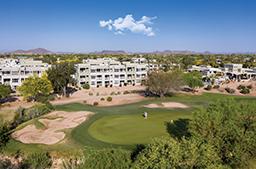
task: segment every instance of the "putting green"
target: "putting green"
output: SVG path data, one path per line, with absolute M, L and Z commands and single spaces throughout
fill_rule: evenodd
M 148 119 L 143 118 L 142 114 L 122 115 L 115 115 L 105 116 L 97 120 L 89 127 L 88 131 L 91 136 L 98 140 L 109 143 L 125 145 L 130 144 L 141 144 L 151 142 L 149 141 L 155 137 L 167 136 L 168 134 L 166 127 L 166 123 L 179 118 L 189 118 L 191 113 L 179 112 L 150 112 L 148 115 Z

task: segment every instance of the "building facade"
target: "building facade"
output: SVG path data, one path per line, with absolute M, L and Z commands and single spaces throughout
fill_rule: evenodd
M 75 77 L 77 81 L 77 85 L 80 87 L 84 85 L 84 84 L 88 84 L 92 87 L 98 87 L 102 86 L 106 87 L 111 86 L 137 85 L 139 85 L 144 81 L 147 76 L 147 73 L 149 69 L 149 65 L 143 62 L 122 62 L 109 58 L 99 58 L 97 59 L 88 59 L 83 61 L 83 63 L 74 65 L 76 69 L 76 73 Z
M 51 66 L 46 63 L 44 63 L 41 61 L 29 59 L 3 59 L 1 60 L 0 61 L 0 82 L 1 84 L 10 85 L 12 89 L 14 89 L 15 90 L 17 86 L 20 86 L 25 79 L 35 74 L 39 76 L 39 78 L 42 74 L 44 72 Z

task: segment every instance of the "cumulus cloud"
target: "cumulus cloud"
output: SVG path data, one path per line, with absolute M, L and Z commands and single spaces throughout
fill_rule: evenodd
M 126 15 L 124 18 L 120 17 L 114 20 L 109 19 L 109 20 L 106 21 L 104 20 L 99 21 L 100 28 L 101 27 L 106 28 L 111 31 L 114 31 L 115 34 L 123 34 L 127 31 L 129 31 L 133 33 L 139 33 L 143 34 L 147 36 L 155 36 L 155 32 L 154 32 L 152 27 L 150 26 L 154 23 L 152 22 L 155 18 L 156 20 L 156 17 L 151 17 L 145 16 L 141 17 L 141 19 L 136 21 L 133 17 L 132 15 Z

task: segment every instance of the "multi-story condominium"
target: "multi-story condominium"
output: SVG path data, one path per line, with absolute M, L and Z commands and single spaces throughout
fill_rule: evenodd
M 46 63 L 44 63 L 41 61 L 29 59 L 4 59 L 0 60 L 0 83 L 3 84 L 10 85 L 12 89 L 16 89 L 16 87 L 21 85 L 24 80 L 30 76 L 36 74 L 39 76 L 41 76 L 43 72 L 47 70 L 47 69 L 51 66 Z
M 83 61 L 83 63 L 74 65 L 76 69 L 76 73 L 75 77 L 77 81 L 78 86 L 82 86 L 87 83 L 88 84 L 92 87 L 108 86 L 112 86 L 135 85 L 139 85 L 146 78 L 148 69 L 148 64 L 144 63 L 122 62 L 117 61 L 113 59 L 107 58 L 100 58 L 96 59 L 88 59 Z

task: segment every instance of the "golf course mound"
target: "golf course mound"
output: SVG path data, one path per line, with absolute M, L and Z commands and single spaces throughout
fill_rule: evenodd
M 145 106 L 143 107 L 150 108 L 188 108 L 188 106 L 184 104 L 177 102 L 163 102 L 159 104 L 152 103 L 154 104 L 143 105 Z
M 65 133 L 61 130 L 66 129 L 73 128 L 77 126 L 83 122 L 88 119 L 89 116 L 93 114 L 92 112 L 83 112 L 85 111 L 77 112 L 72 112 L 56 111 L 51 113 L 44 116 L 40 119 L 37 121 L 43 126 L 42 128 L 38 128 L 35 124 L 31 124 L 19 130 L 14 132 L 12 135 L 13 138 L 24 143 L 29 144 L 33 143 L 50 145 L 55 144 L 57 143 L 65 138 Z

